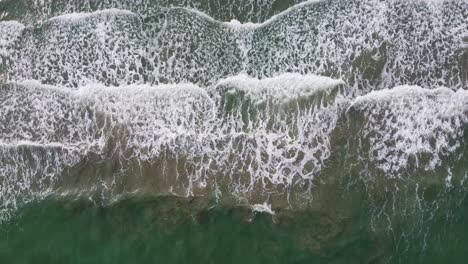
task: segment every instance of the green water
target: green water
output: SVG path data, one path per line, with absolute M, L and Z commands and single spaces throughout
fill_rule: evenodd
M 78 201 L 57 201 L 51 200 L 29 205 L 20 211 L 14 221 L 2 226 L 0 244 L 0 263 L 464 263 L 468 255 L 468 227 L 464 224 L 468 219 L 468 204 L 464 200 L 458 219 L 447 226 L 444 219 L 434 221 L 427 227 L 430 232 L 425 238 L 427 242 L 425 249 L 418 247 L 398 248 L 398 239 L 389 234 L 379 238 L 369 229 L 370 216 L 364 208 L 349 222 L 350 228 L 346 228 L 332 240 L 317 247 L 305 238 L 323 223 L 323 219 L 314 215 L 312 211 L 291 212 L 286 215 L 253 214 L 241 207 L 232 208 L 218 207 L 197 211 L 190 204 L 168 198 L 149 201 L 126 201 L 107 207 L 100 207 L 88 202 Z M 418 244 L 420 238 L 407 237 L 408 242 Z

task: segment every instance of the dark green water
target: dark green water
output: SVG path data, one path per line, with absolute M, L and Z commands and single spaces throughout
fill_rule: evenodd
M 322 218 L 318 217 L 311 211 L 290 212 L 286 215 L 253 214 L 241 207 L 231 208 L 222 208 L 216 207 L 209 210 L 193 211 L 193 206 L 185 201 L 167 197 L 149 201 L 128 201 L 105 207 L 97 206 L 88 202 L 78 201 L 60 202 L 51 200 L 29 205 L 21 210 L 12 222 L 1 227 L 0 258 L 3 263 L 464 263 L 468 255 L 466 249 L 468 245 L 468 203 L 464 200 L 457 215 L 457 219 L 448 225 L 443 216 L 426 227 L 429 232 L 424 238 L 427 243 L 423 250 L 420 246 L 398 247 L 398 238 L 387 235 L 379 238 L 369 229 L 370 217 L 364 208 L 349 222 L 349 226 L 332 240 L 316 248 L 313 241 L 307 240 L 308 234 L 316 234 L 318 226 L 324 226 Z M 408 245 L 421 243 L 420 238 L 406 237 Z

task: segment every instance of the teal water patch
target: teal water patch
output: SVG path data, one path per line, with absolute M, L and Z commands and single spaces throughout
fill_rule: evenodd
M 258 215 L 253 222 L 246 221 L 234 210 L 215 210 L 207 211 L 195 216 L 179 207 L 164 207 L 168 204 L 140 203 L 121 204 L 110 208 L 103 208 L 86 204 L 66 204 L 54 202 L 45 202 L 39 205 L 33 205 L 23 210 L 18 221 L 4 228 L 1 244 L 0 256 L 7 263 L 147 263 L 152 260 L 161 263 L 268 263 L 284 263 L 290 261 L 301 263 L 307 260 L 319 260 L 320 257 L 299 246 L 293 235 L 283 230 L 278 230 L 269 215 Z
M 432 222 L 428 228 L 430 232 L 425 236 L 426 244 L 423 248 L 399 246 L 398 234 L 379 237 L 371 232 L 368 225 L 371 217 L 366 212 L 364 203 L 360 211 L 335 238 L 329 241 L 321 240 L 317 230 L 325 227 L 325 219 L 310 210 L 284 212 L 274 216 L 262 213 L 254 213 L 242 207 L 215 207 L 211 209 L 200 209 L 196 203 L 175 198 L 167 197 L 155 200 L 123 201 L 108 207 L 97 206 L 90 202 L 49 200 L 29 205 L 21 210 L 15 220 L 1 226 L 0 257 L 3 263 L 270 263 L 463 263 L 468 255 L 465 250 L 468 245 L 468 227 L 464 224 L 468 218 L 468 205 L 465 200 L 461 205 L 457 220 L 448 225 L 443 218 Z M 407 237 L 409 242 L 419 243 L 419 237 Z

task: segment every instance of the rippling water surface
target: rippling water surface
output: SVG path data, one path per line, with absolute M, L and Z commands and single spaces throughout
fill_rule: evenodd
M 464 0 L 205 0 L 79 0 L 0 0 L 0 259 L 2 263 L 434 263 L 465 263 L 468 243 L 468 189 L 468 2 Z

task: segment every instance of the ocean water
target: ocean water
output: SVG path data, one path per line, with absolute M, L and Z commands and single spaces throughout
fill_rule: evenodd
M 147 0 L 52 0 L 0 0 L 0 263 L 466 263 L 468 242 L 468 71 L 468 2 L 464 0 Z

